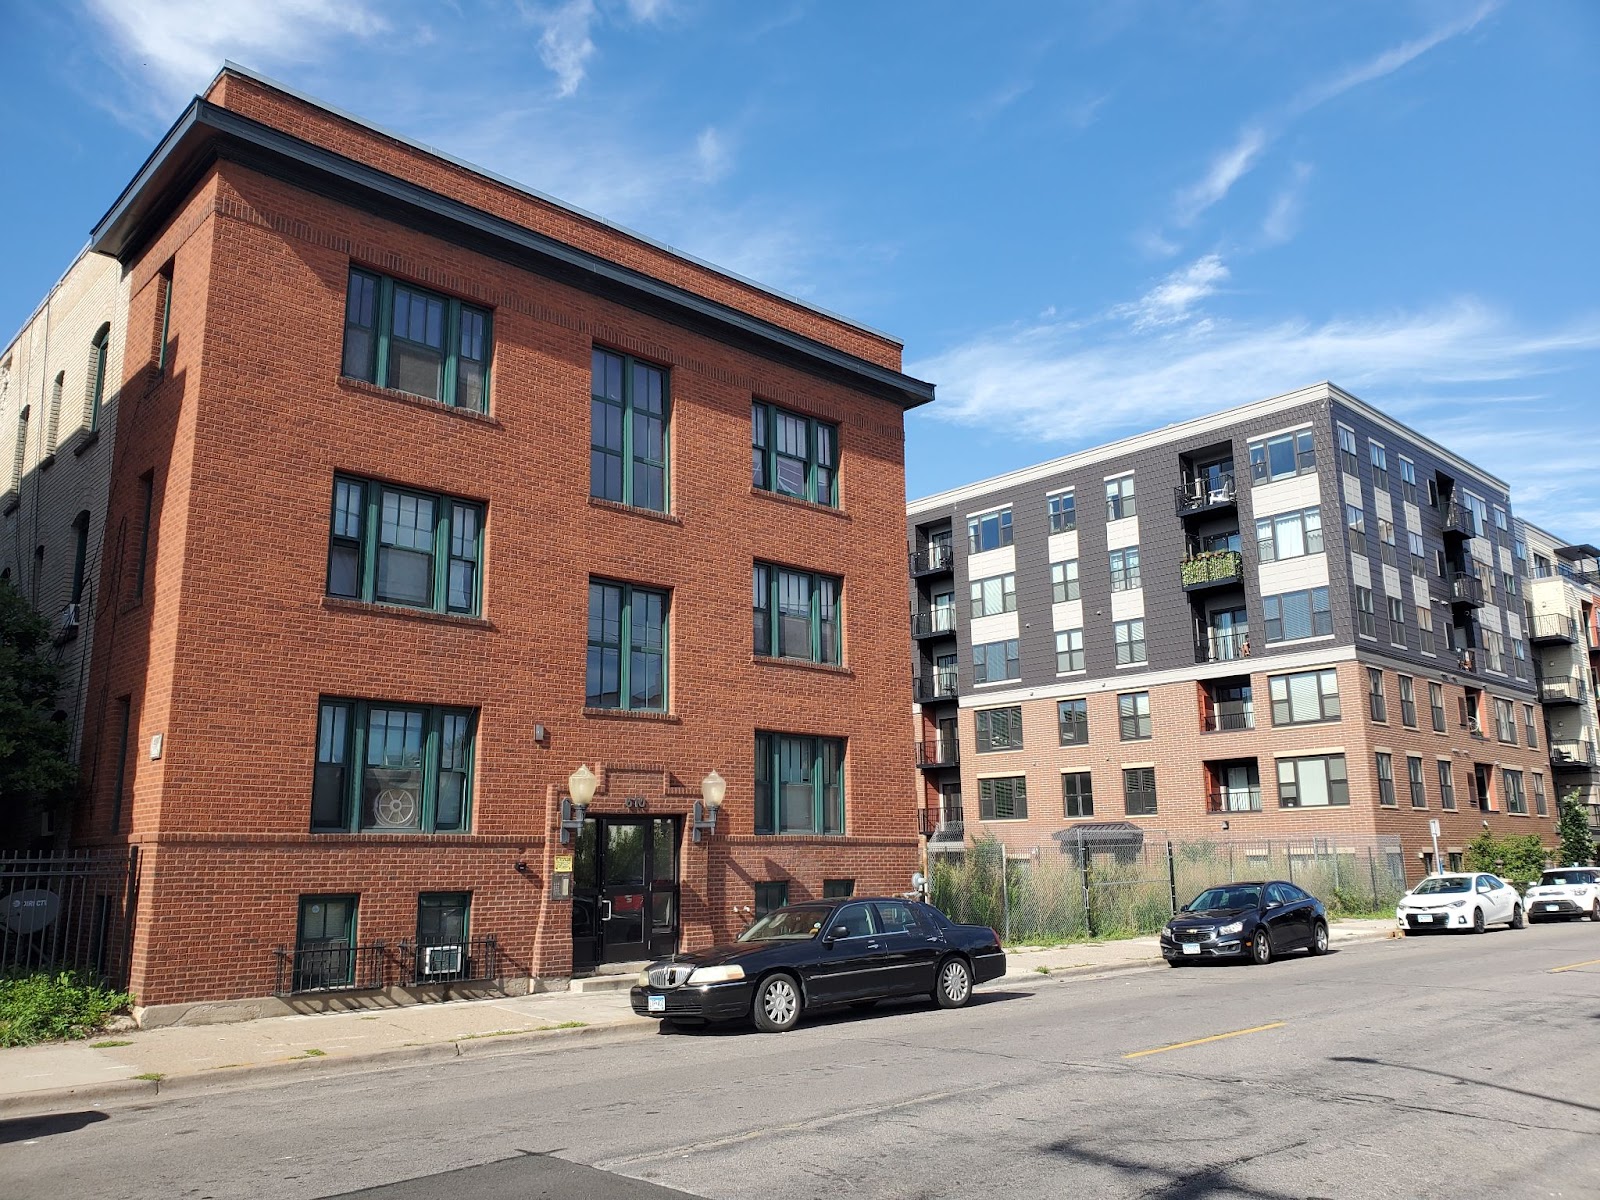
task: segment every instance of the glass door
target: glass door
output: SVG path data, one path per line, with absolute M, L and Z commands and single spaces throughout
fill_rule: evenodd
M 603 962 L 630 961 L 646 957 L 646 931 L 647 859 L 649 852 L 649 823 L 644 821 L 616 821 L 602 819 L 599 824 L 599 909 Z

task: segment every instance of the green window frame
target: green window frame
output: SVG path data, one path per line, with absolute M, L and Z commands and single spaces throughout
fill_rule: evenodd
M 801 833 L 836 835 L 845 833 L 845 739 L 784 734 L 758 731 L 755 736 L 755 833 L 771 835 Z
M 976 751 L 980 753 L 1011 751 L 1023 749 L 1022 709 L 1018 706 L 997 709 L 979 710 L 975 714 Z
M 471 892 L 425 892 L 418 895 L 416 942 L 419 957 L 426 948 L 433 946 L 465 946 L 470 939 L 470 922 Z
M 314 833 L 350 832 L 429 833 L 470 832 L 477 710 L 340 698 L 323 698 L 319 703 L 316 762 L 312 794 L 310 829 Z
M 354 984 L 359 904 L 359 895 L 301 895 L 298 901 L 294 975 L 291 986 L 293 991 L 300 992 L 348 987 Z
M 756 561 L 752 573 L 753 653 L 759 657 L 838 665 L 842 662 L 842 579 Z
M 1025 776 L 979 779 L 979 819 L 984 821 L 1001 820 L 1022 820 L 1027 818 L 1027 792 Z
M 375 272 L 352 266 L 349 272 L 341 363 L 342 375 L 470 411 L 487 412 L 489 400 L 489 364 L 492 352 L 492 314 L 486 309 Z
M 665 590 L 645 588 L 614 581 L 591 579 L 589 586 L 588 628 L 586 658 L 585 704 L 586 708 L 631 711 L 666 712 L 668 703 L 668 647 L 670 596 Z
M 752 485 L 755 489 L 798 498 L 829 507 L 838 507 L 838 426 L 795 413 L 758 400 L 752 402 Z
M 670 389 L 668 369 L 621 353 L 594 347 L 591 360 L 591 497 L 655 512 L 668 512 L 670 499 L 669 478 Z
M 484 506 L 465 500 L 338 474 L 334 480 L 328 553 L 327 594 L 333 597 L 476 617 L 481 609 Z
M 788 904 L 788 880 L 758 882 L 754 884 L 754 917 L 759 918 Z

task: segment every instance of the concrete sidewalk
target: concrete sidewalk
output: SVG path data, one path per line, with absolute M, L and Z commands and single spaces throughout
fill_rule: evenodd
M 655 1033 L 657 1021 L 633 1015 L 625 991 L 544 993 L 519 997 L 416 1005 L 375 1010 L 267 1018 L 232 1024 L 179 1026 L 115 1033 L 89 1040 L 0 1050 L 0 1115 L 11 1116 L 152 1100 L 163 1094 L 186 1094 L 327 1070 L 447 1059 L 469 1054 L 575 1047 L 598 1037 L 613 1039 Z M 1157 940 L 1154 936 L 1053 947 L 1011 947 L 1005 982 L 1012 985 L 1161 965 Z M 1336 921 L 1331 932 L 1334 945 L 1389 936 L 1392 920 Z

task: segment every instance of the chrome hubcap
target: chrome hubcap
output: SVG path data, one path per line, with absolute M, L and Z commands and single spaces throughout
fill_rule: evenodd
M 966 971 L 961 964 L 953 962 L 945 967 L 943 974 L 943 989 L 947 998 L 953 1001 L 958 1001 L 964 999 L 967 993 L 969 985 Z
M 769 1020 L 779 1024 L 785 1023 L 793 1018 L 797 1005 L 797 997 L 792 985 L 780 979 L 767 987 L 763 1002 L 764 1011 Z

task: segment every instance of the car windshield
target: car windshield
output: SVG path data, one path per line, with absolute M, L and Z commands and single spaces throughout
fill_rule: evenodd
M 1254 908 L 1259 905 L 1261 888 L 1252 886 L 1231 886 L 1211 888 L 1201 893 L 1188 907 L 1192 911 L 1231 910 Z
M 1543 873 L 1540 883 L 1546 885 L 1582 885 L 1595 883 L 1600 874 L 1593 870 L 1566 870 L 1564 871 L 1547 871 Z
M 737 938 L 739 942 L 791 940 L 808 940 L 818 936 L 831 909 L 825 906 L 798 906 L 777 909 L 759 918 Z
M 1469 892 L 1473 889 L 1471 879 L 1462 877 L 1454 878 L 1428 877 L 1413 890 L 1413 894 L 1420 895 Z

